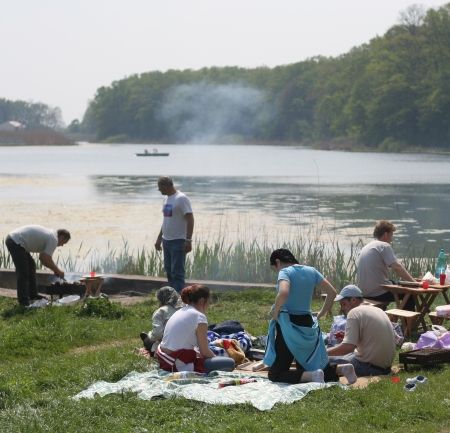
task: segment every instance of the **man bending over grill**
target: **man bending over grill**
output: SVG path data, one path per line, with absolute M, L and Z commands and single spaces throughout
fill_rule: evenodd
M 17 295 L 19 304 L 25 306 L 29 306 L 31 302 L 40 299 L 37 292 L 36 275 L 36 264 L 30 253 L 39 253 L 39 261 L 46 267 L 53 271 L 55 275 L 64 278 L 64 272 L 55 263 L 52 258 L 53 253 L 57 247 L 62 246 L 70 240 L 70 232 L 64 229 L 53 230 L 37 225 L 28 225 L 16 229 L 9 233 L 6 238 L 5 243 L 10 253 L 16 269 L 17 285 Z

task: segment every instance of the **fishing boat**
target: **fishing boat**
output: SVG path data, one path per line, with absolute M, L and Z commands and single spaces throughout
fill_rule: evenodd
M 169 156 L 169 153 L 165 152 L 158 152 L 158 149 L 154 148 L 151 153 L 146 149 L 145 148 L 144 152 L 139 153 L 135 153 L 136 156 Z

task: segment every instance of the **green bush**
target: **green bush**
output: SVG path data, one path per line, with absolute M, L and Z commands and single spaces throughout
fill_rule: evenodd
M 120 304 L 111 302 L 106 298 L 88 298 L 77 313 L 78 317 L 92 317 L 108 319 L 115 320 L 123 318 L 125 315 L 125 310 Z

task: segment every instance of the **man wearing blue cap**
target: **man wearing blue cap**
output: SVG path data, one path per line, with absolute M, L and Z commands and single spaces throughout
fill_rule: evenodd
M 395 355 L 395 341 L 393 327 L 386 313 L 379 308 L 369 305 L 363 305 L 363 294 L 359 287 L 352 285 L 348 285 L 336 296 L 335 300 L 340 302 L 342 312 L 347 316 L 344 339 L 341 344 L 327 349 L 330 362 L 336 364 L 349 363 L 353 364 L 357 376 L 365 376 L 389 374 L 391 370 L 391 365 Z

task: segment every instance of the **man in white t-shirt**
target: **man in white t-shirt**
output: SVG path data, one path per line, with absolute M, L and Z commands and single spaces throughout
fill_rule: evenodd
M 168 196 L 164 199 L 163 210 L 163 223 L 154 247 L 159 251 L 163 248 L 164 256 L 164 265 L 169 285 L 179 292 L 185 287 L 185 260 L 186 254 L 192 250 L 192 237 L 194 225 L 194 218 L 189 198 L 183 193 L 176 190 L 170 177 L 160 177 L 158 180 L 158 188 L 162 195 Z
M 347 316 L 345 334 L 341 344 L 327 349 L 330 364 L 338 364 L 351 363 L 354 367 L 357 376 L 383 375 L 391 373 L 391 365 L 395 355 L 395 338 L 392 325 L 386 313 L 379 308 L 369 305 L 361 305 L 363 301 L 363 293 L 356 285 L 348 285 L 341 290 L 340 294 L 336 296 L 335 300 L 340 302 L 342 312 Z
M 358 259 L 357 268 L 357 283 L 365 298 L 376 300 L 388 304 L 394 300 L 394 295 L 381 287 L 382 284 L 390 284 L 389 277 L 389 269 L 391 269 L 403 280 L 415 282 L 415 280 L 397 259 L 391 245 L 396 227 L 388 221 L 382 220 L 377 222 L 373 234 L 375 239 L 362 248 Z M 414 311 L 414 300 L 410 297 L 404 308 Z
M 17 292 L 19 304 L 26 306 L 30 305 L 30 300 L 33 301 L 39 299 L 37 291 L 36 276 L 36 265 L 30 253 L 39 253 L 39 259 L 42 264 L 53 271 L 55 275 L 64 278 L 64 272 L 55 263 L 52 258 L 53 253 L 57 247 L 62 246 L 70 240 L 70 233 L 64 229 L 53 230 L 37 225 L 29 225 L 21 227 L 10 232 L 6 238 L 5 243 L 9 251 L 16 269 L 17 283 Z

